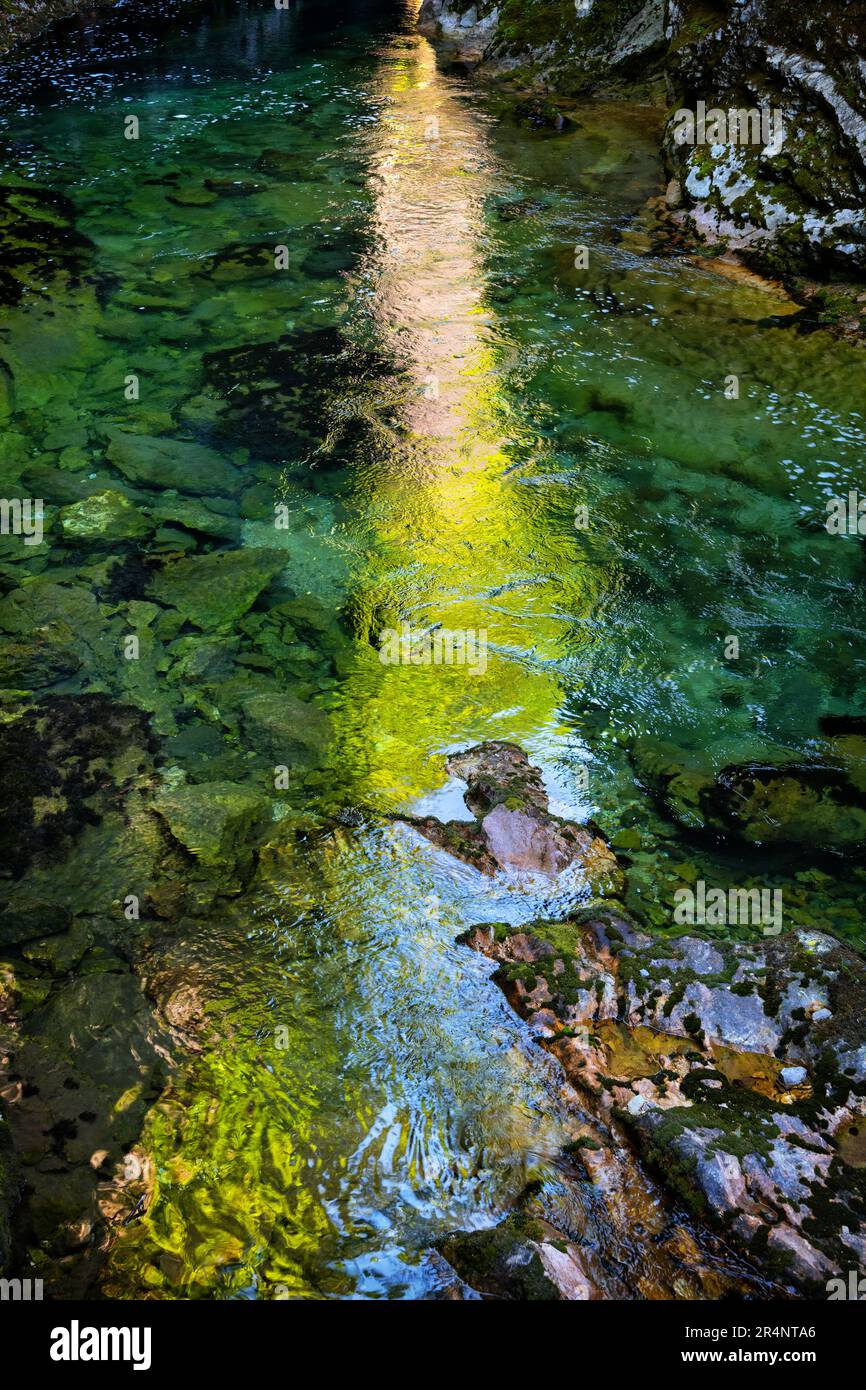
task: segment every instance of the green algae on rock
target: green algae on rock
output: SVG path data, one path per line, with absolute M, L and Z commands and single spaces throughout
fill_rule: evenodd
M 286 557 L 282 551 L 248 548 L 193 556 L 166 562 L 149 583 L 148 592 L 156 601 L 177 609 L 188 621 L 205 631 L 227 627 L 245 614 L 263 591 L 285 569 Z
M 249 871 L 253 863 L 255 837 L 265 829 L 270 820 L 270 806 L 266 797 L 253 789 L 231 783 L 203 783 L 159 791 L 154 798 L 154 807 L 167 824 L 173 836 L 207 868 L 232 873 Z
M 60 277 L 68 288 L 74 288 L 92 269 L 92 243 L 76 228 L 76 210 L 71 200 L 51 190 L 31 185 L 5 184 L 0 189 L 0 304 L 17 305 L 28 293 L 39 293 L 44 282 Z
M 438 1250 L 470 1288 L 491 1297 L 507 1301 L 558 1301 L 564 1296 L 548 1269 L 548 1250 L 557 1253 L 554 1242 L 561 1243 L 561 1235 L 540 1220 L 530 1221 L 521 1215 L 510 1216 L 503 1222 L 488 1230 L 456 1233 L 437 1243 Z M 579 1267 L 575 1266 L 575 1281 Z
M 115 491 L 108 490 L 89 497 L 62 509 L 58 516 L 59 526 L 65 538 L 76 541 L 91 542 L 112 542 L 138 539 L 147 534 L 151 528 L 147 518 L 136 504 L 123 494 Z
M 835 850 L 866 850 L 866 797 L 862 784 L 863 753 L 853 759 L 801 764 L 783 753 L 778 765 L 755 763 L 724 767 L 715 773 L 703 757 L 643 740 L 635 744 L 631 754 L 638 773 L 665 811 L 689 829 L 720 836 L 752 846 L 775 846 L 820 854 Z
M 128 479 L 155 488 L 173 488 L 179 491 L 207 496 L 213 493 L 232 495 L 241 489 L 241 475 L 235 466 L 214 450 L 203 445 L 185 441 L 153 437 L 112 428 L 107 433 L 109 442 L 106 454 L 110 462 Z

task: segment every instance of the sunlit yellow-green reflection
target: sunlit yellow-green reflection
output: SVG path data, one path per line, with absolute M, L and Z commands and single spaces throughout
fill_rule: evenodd
M 548 1119 L 524 1100 L 527 1060 L 513 1050 L 481 1057 L 457 1012 L 466 1006 L 450 959 L 453 933 L 418 933 L 419 868 L 400 844 L 379 845 L 369 859 L 357 836 L 322 838 L 298 864 L 291 846 L 264 869 L 267 890 L 291 918 L 306 905 L 327 917 L 326 938 L 315 942 L 315 972 L 288 973 L 274 1025 L 291 1009 L 287 1050 L 250 1038 L 248 1026 L 273 984 L 245 944 L 243 978 L 232 981 L 232 1011 L 248 1023 L 238 1035 L 218 1026 L 201 1058 L 151 1112 L 142 1145 L 157 1164 L 151 1217 L 126 1231 L 114 1252 L 104 1288 L 110 1294 L 142 1279 L 156 1296 L 213 1296 L 216 1290 L 309 1298 L 348 1290 L 329 1269 L 328 1252 L 353 1235 L 395 1200 L 436 1214 L 465 1204 L 469 1223 L 521 1191 L 532 1155 L 554 1150 Z M 514 461 L 514 442 L 504 432 L 495 323 L 484 301 L 485 201 L 496 177 L 481 117 L 460 103 L 424 40 L 417 38 L 383 52 L 377 97 L 381 102 L 371 173 L 375 249 L 360 273 L 359 290 L 373 291 L 376 336 L 403 372 L 402 426 L 394 448 L 356 476 L 353 502 L 368 549 L 354 583 L 381 616 L 472 633 L 486 641 L 486 669 L 457 664 L 383 665 L 374 642 L 362 648 L 332 711 L 337 762 L 349 768 L 357 801 L 399 806 L 444 781 L 437 749 L 486 737 L 510 737 L 528 744 L 554 730 L 560 686 L 542 664 L 557 653 L 561 628 L 555 607 L 570 587 L 572 610 L 582 600 L 573 532 L 553 537 L 529 490 L 516 488 L 505 472 Z M 404 1054 L 407 1015 L 442 1073 Z M 463 1132 L 466 1110 L 485 1113 L 484 1159 Z M 385 932 L 372 951 L 367 935 L 371 912 Z M 328 964 L 333 949 L 337 978 L 330 1012 Z M 346 959 L 357 936 L 363 944 L 348 976 Z M 308 981 L 317 993 L 307 1016 L 302 1006 Z
M 470 673 L 466 666 L 362 663 L 344 690 L 343 715 L 337 729 L 355 764 L 366 762 L 369 780 L 361 792 L 404 800 L 442 781 L 441 765 L 429 753 L 449 744 L 498 735 L 532 743 L 533 734 L 550 725 L 558 700 L 558 682 L 535 664 L 555 654 L 559 630 L 553 607 L 564 573 L 575 568 L 575 545 L 565 532 L 559 544 L 536 530 L 526 493 L 504 476 L 514 457 L 505 455 L 494 318 L 484 301 L 484 201 L 494 186 L 495 172 L 482 120 L 438 73 L 432 48 L 420 40 L 390 55 L 381 72 L 382 111 L 373 166 L 377 254 L 365 272 L 375 292 L 375 321 L 382 346 L 394 353 L 409 383 L 402 413 L 409 436 L 357 481 L 356 503 L 371 527 L 373 548 L 358 585 L 373 595 L 391 595 L 414 629 L 433 626 L 485 635 L 487 647 L 486 671 Z M 368 756 L 356 756 L 363 741 Z

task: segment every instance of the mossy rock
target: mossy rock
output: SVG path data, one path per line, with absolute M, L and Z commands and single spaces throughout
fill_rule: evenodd
M 120 791 L 150 761 L 151 739 L 145 716 L 140 710 L 117 702 L 102 694 L 45 696 L 0 726 L 0 776 L 5 790 L 0 813 L 0 856 L 7 870 L 18 877 L 37 855 L 49 855 L 55 860 L 67 853 L 84 826 L 97 825 Z M 48 935 L 53 928 L 47 924 L 32 935 Z
M 64 195 L 29 184 L 25 187 L 14 185 L 0 185 L 0 304 L 17 305 L 27 293 L 41 294 L 49 281 L 62 276 L 71 287 L 77 286 L 91 266 L 92 243 L 75 229 L 76 211 L 72 202 Z
M 154 799 L 154 807 L 166 822 L 175 839 L 206 868 L 231 872 L 248 872 L 253 864 L 257 843 L 271 819 L 270 803 L 260 791 L 228 782 L 212 782 L 178 787 L 158 793 Z
M 238 469 L 215 450 L 197 443 L 133 433 L 112 427 L 108 432 L 107 458 L 124 477 L 152 488 L 174 489 L 185 494 L 233 496 L 241 490 L 243 479 Z
M 728 838 L 753 847 L 768 846 L 818 852 L 830 850 L 866 851 L 866 796 L 862 784 L 862 769 L 857 765 L 854 776 L 841 758 L 837 766 L 827 762 L 797 763 L 780 753 L 780 763 L 756 762 L 731 765 L 716 772 L 697 753 L 642 741 L 632 749 L 632 758 L 641 781 L 653 793 L 665 813 L 688 829 Z
M 60 510 L 58 520 L 64 539 L 76 542 L 102 542 L 109 543 L 139 539 L 147 534 L 152 527 L 146 515 L 132 500 L 121 492 L 106 490 Z
M 82 662 L 73 645 L 74 633 L 64 624 L 51 624 L 41 629 L 32 640 L 18 641 L 6 638 L 0 645 L 0 689 L 27 691 L 49 687 L 71 677 L 81 668 Z
M 330 733 L 330 723 L 324 712 L 281 691 L 252 695 L 243 705 L 244 724 L 248 739 L 254 748 L 272 757 L 279 763 L 289 762 L 296 758 L 315 758 L 325 746 Z
M 560 1291 L 546 1273 L 536 1244 L 532 1239 L 532 1227 L 521 1212 L 508 1217 L 498 1225 L 487 1230 L 454 1233 L 436 1244 L 438 1250 L 466 1284 L 476 1291 L 503 1301 L 560 1301 Z
M 149 593 L 154 599 L 177 610 L 196 627 L 204 630 L 225 629 L 244 615 L 267 586 L 285 568 L 286 556 L 283 551 L 247 548 L 188 557 L 165 564 L 149 584 Z

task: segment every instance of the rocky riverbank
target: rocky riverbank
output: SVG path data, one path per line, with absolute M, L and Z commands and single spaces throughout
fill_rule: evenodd
M 830 285 L 816 303 L 824 320 L 855 327 L 864 316 L 862 284 L 866 270 L 866 81 L 859 56 L 866 27 L 864 4 L 822 0 L 805 10 L 776 0 L 706 5 L 680 0 L 585 0 L 527 4 L 521 0 L 423 0 L 422 30 L 442 43 L 451 59 L 521 92 L 525 118 L 561 131 L 575 100 L 614 96 L 657 105 L 663 112 L 661 204 L 657 208 L 699 245 L 734 254 L 759 272 L 781 277 L 815 303 L 814 280 Z M 729 129 L 731 112 L 761 115 L 754 127 Z M 682 113 L 698 118 L 703 110 L 710 118 L 689 132 Z
M 15 44 L 32 38 L 60 19 L 67 18 L 84 10 L 93 11 L 101 5 L 113 4 L 113 0 L 71 0 L 0 0 L 0 55 L 12 48 Z
M 484 870 L 488 854 L 504 869 L 547 873 L 582 863 L 591 901 L 565 920 L 479 926 L 466 933 L 466 944 L 496 962 L 495 982 L 561 1066 L 574 1092 L 574 1111 L 596 1122 L 574 1145 L 590 1179 L 608 1190 L 647 1182 L 629 1159 L 629 1145 L 698 1223 L 716 1232 L 768 1277 L 808 1292 L 866 1255 L 866 1027 L 866 971 L 860 956 L 824 933 L 770 929 L 764 937 L 709 937 L 677 925 L 652 936 L 641 930 L 613 897 L 617 878 L 604 863 L 606 848 L 585 829 L 549 816 L 539 775 L 514 745 L 487 744 L 450 759 L 449 770 L 467 780 L 466 801 L 476 824 L 415 822 L 422 834 Z M 516 1259 L 521 1281 L 533 1270 L 533 1286 L 502 1296 L 539 1297 L 545 1279 L 558 1287 L 547 1296 L 594 1297 L 597 1286 L 581 1248 L 566 1244 L 558 1281 L 543 1227 L 532 1236 L 522 1216 L 513 1232 L 447 1241 L 442 1250 L 471 1282 L 482 1254 L 490 1292 L 504 1293 L 504 1266 Z M 571 846 L 564 863 L 555 859 L 562 843 Z

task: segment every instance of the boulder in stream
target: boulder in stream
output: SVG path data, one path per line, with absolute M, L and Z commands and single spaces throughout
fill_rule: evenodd
M 487 875 L 502 870 L 538 872 L 552 877 L 573 865 L 580 865 L 595 893 L 611 893 L 621 887 L 622 875 L 612 852 L 597 832 L 551 814 L 540 771 L 531 765 L 522 749 L 508 742 L 490 741 L 447 758 L 446 769 L 468 783 L 464 799 L 475 820 L 467 822 L 451 821 L 444 823 L 433 817 L 403 818 L 425 837 Z
M 631 757 L 642 783 L 652 792 L 663 811 L 687 829 L 753 847 L 761 846 L 815 853 L 847 851 L 862 852 L 866 847 L 866 788 L 863 781 L 866 764 L 861 750 L 842 749 L 838 740 L 835 757 L 807 762 L 780 755 L 779 762 L 751 762 L 729 765 L 715 771 L 706 757 L 647 740 L 636 743 Z

